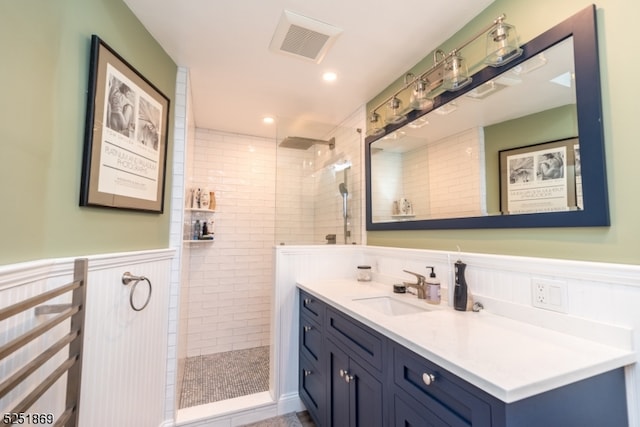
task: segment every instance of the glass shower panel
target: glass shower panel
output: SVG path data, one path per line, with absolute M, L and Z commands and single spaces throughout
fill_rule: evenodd
M 361 242 L 362 231 L 361 227 L 362 221 L 361 154 L 362 146 L 361 134 L 355 128 L 337 127 L 315 123 L 293 124 L 280 119 L 278 123 L 276 161 L 277 165 L 276 180 L 276 230 L 275 235 L 277 244 L 357 244 Z

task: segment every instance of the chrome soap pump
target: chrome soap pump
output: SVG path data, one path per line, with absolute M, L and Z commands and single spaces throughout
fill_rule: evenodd
M 472 304 L 468 287 L 466 282 L 465 275 L 466 264 L 459 260 L 455 264 L 455 276 L 454 299 L 454 309 L 460 311 L 467 311 L 471 304 Z

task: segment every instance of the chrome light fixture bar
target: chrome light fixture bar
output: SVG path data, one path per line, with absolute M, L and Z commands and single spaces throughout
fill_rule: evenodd
M 447 54 L 438 48 L 433 54 L 434 62 L 433 66 L 416 76 L 409 72 L 405 77 L 404 85 L 391 96 L 378 105 L 373 109 L 369 118 L 372 127 L 367 134 L 371 136 L 378 136 L 386 133 L 377 110 L 386 105 L 388 114 L 385 118 L 385 122 L 391 124 L 398 124 L 406 119 L 406 111 L 401 110 L 401 101 L 397 96 L 412 86 L 412 92 L 409 109 L 422 111 L 433 107 L 433 96 L 439 88 L 449 91 L 457 91 L 471 83 L 472 79 L 469 75 L 464 59 L 460 53 L 462 49 L 480 37 L 486 34 L 486 55 L 484 63 L 490 66 L 499 67 L 504 65 L 520 56 L 522 51 L 518 44 L 517 34 L 514 26 L 504 22 L 506 15 L 502 14 L 486 27 Z

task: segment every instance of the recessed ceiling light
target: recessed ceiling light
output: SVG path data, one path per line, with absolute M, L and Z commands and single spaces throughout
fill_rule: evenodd
M 334 72 L 325 72 L 322 77 L 324 81 L 331 82 L 336 80 L 337 78 L 337 74 Z
M 263 119 L 263 123 L 266 124 L 273 124 L 275 121 L 274 117 L 266 116 Z

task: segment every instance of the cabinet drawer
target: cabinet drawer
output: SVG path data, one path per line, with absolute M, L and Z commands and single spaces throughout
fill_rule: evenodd
M 322 337 L 323 335 L 319 325 L 309 317 L 301 313 L 300 318 L 300 324 L 299 341 L 300 351 L 304 353 L 304 355 L 316 363 L 320 362 L 322 346 Z
M 393 359 L 393 376 L 394 382 L 397 386 L 416 399 L 438 417 L 446 422 L 446 425 L 462 425 L 485 426 L 491 425 L 491 404 L 480 397 L 483 392 L 459 379 L 449 372 L 398 344 L 392 343 Z M 431 375 L 433 379 L 428 386 L 424 379 L 424 375 Z M 431 380 L 427 376 L 427 381 Z
M 304 314 L 317 321 L 321 326 L 324 318 L 325 309 L 326 305 L 321 301 L 303 290 L 299 290 L 299 299 L 300 313 Z
M 381 335 L 351 318 L 340 313 L 328 306 L 326 314 L 327 318 L 326 331 L 347 346 L 352 353 L 378 370 L 382 371 L 382 365 L 384 346 L 384 340 Z
M 324 409 L 326 408 L 325 397 L 325 389 L 326 385 L 324 375 L 304 355 L 300 354 L 299 361 L 299 394 L 302 401 L 318 427 L 324 425 Z
M 395 391 L 392 412 L 392 426 L 397 427 L 417 426 L 422 427 L 490 427 L 490 424 L 471 424 L 446 408 L 437 404 L 431 405 L 431 408 L 427 408 L 395 385 L 394 390 Z

